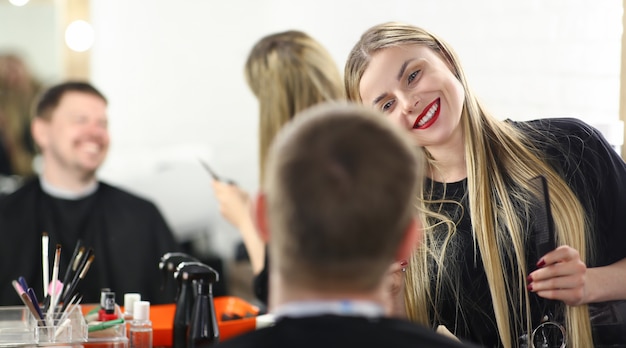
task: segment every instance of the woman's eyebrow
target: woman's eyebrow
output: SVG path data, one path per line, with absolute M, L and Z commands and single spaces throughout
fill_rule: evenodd
M 400 81 L 405 72 L 407 67 L 412 61 L 417 60 L 416 58 L 410 58 L 412 59 L 407 59 L 401 66 L 399 72 L 397 76 L 397 80 Z
M 383 93 L 377 97 L 373 100 L 372 105 L 375 105 L 387 96 L 387 92 Z
M 417 60 L 417 58 L 411 58 L 409 59 L 408 59 L 404 62 L 403 63 L 400 68 L 397 76 L 397 80 L 400 81 L 406 70 L 409 64 L 413 61 Z M 377 97 L 373 100 L 372 105 L 376 105 L 380 100 L 384 99 L 387 95 L 387 93 L 383 93 Z

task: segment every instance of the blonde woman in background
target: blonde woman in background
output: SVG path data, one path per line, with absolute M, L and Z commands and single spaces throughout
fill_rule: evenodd
M 0 175 L 17 175 L 23 178 L 28 178 L 34 175 L 34 170 L 32 164 L 35 153 L 34 144 L 30 135 L 30 121 L 33 104 L 42 86 L 32 75 L 23 60 L 18 56 L 11 54 L 0 55 Z
M 268 149 L 276 134 L 296 113 L 320 102 L 345 99 L 343 81 L 338 67 L 327 50 L 312 37 L 301 31 L 292 30 L 269 35 L 262 38 L 255 44 L 250 52 L 245 65 L 245 75 L 247 83 L 258 100 L 259 106 L 259 139 L 260 177 L 262 183 Z M 249 194 L 235 185 L 213 180 L 213 187 L 220 206 L 221 214 L 240 231 L 255 275 L 254 292 L 261 301 L 267 303 L 267 277 L 265 265 L 265 245 L 258 235 L 251 216 Z
M 566 343 L 568 347 L 589 347 L 616 344 L 624 347 L 624 321 L 610 324 L 613 318 L 601 317 L 614 310 L 625 312 L 622 299 L 626 299 L 626 186 L 626 165 L 597 130 L 576 119 L 543 119 L 525 122 L 501 121 L 493 117 L 478 100 L 470 88 L 456 54 L 445 42 L 426 30 L 405 23 L 385 23 L 368 29 L 351 51 L 344 72 L 348 98 L 382 111 L 389 120 L 406 129 L 429 160 L 428 179 L 419 203 L 426 210 L 424 243 L 411 258 L 405 288 L 406 310 L 410 319 L 433 327 L 444 325 L 457 336 L 489 347 L 558 347 Z M 534 221 L 539 219 L 532 208 L 542 200 L 531 183 L 540 174 L 547 179 L 556 238 L 553 249 L 545 254 L 536 252 Z M 600 315 L 589 321 L 592 302 Z M 554 325 L 546 326 L 545 315 Z

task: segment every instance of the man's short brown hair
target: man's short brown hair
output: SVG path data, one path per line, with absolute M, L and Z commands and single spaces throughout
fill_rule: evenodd
M 311 288 L 323 288 L 327 285 L 337 288 L 369 290 L 379 285 L 382 276 L 394 260 L 399 246 L 416 211 L 414 202 L 421 184 L 421 158 L 405 132 L 384 119 L 381 114 L 361 106 L 343 103 L 326 103 L 304 111 L 281 131 L 272 146 L 268 159 L 265 186 L 270 236 L 270 252 L 274 266 L 289 280 Z
M 59 104 L 64 95 L 70 92 L 80 92 L 90 94 L 100 98 L 107 104 L 107 99 L 101 92 L 88 82 L 80 81 L 66 81 L 68 82 L 61 83 L 51 87 L 43 92 L 40 96 L 35 106 L 34 115 L 35 117 L 39 117 L 50 121 L 53 112 Z

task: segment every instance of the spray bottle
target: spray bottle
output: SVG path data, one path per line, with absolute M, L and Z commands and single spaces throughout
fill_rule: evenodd
M 182 262 L 200 262 L 197 259 L 185 253 L 179 252 L 168 252 L 163 255 L 159 263 L 159 268 L 162 272 L 162 281 L 161 290 L 163 290 L 167 287 L 170 278 L 176 278 L 172 276 L 176 270 L 177 266 Z M 175 300 L 175 302 L 178 295 L 177 293 Z
M 173 338 L 173 348 L 187 348 L 186 342 L 187 329 L 191 312 L 191 308 L 194 296 L 193 291 L 193 287 L 186 282 L 181 281 L 176 274 L 177 267 L 184 262 L 199 262 L 197 259 L 187 254 L 179 252 L 170 252 L 163 255 L 159 264 L 159 267 L 163 273 L 163 288 L 166 286 L 168 281 L 172 277 L 178 280 L 177 292 L 175 297 L 176 307 L 174 318 L 172 334 Z
M 213 300 L 212 289 L 212 285 L 219 280 L 219 275 L 215 270 L 208 266 L 199 262 L 184 262 L 179 264 L 175 273 L 175 277 L 179 282 L 181 289 L 180 295 L 177 302 L 174 323 L 175 336 L 174 347 L 182 347 L 197 348 L 210 346 L 218 342 L 219 338 L 219 333 Z M 192 289 L 192 296 L 189 297 L 188 289 Z M 183 294 L 188 296 L 183 298 Z

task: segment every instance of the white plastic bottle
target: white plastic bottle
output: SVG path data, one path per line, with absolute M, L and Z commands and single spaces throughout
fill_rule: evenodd
M 130 322 L 133 318 L 134 307 L 134 303 L 141 300 L 141 297 L 139 293 L 128 293 L 124 294 L 124 311 L 123 316 L 126 321 Z
M 153 328 L 150 319 L 150 303 L 147 301 L 137 301 L 134 303 L 133 314 L 133 319 L 130 323 L 130 348 L 152 348 Z

